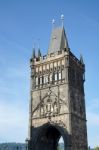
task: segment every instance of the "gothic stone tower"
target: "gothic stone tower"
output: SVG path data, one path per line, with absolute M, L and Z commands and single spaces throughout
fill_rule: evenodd
M 29 131 L 28 150 L 57 150 L 58 139 L 62 136 L 64 140 L 64 150 L 87 150 L 87 135 L 86 122 L 85 101 L 84 88 L 84 84 L 85 76 L 84 78 L 85 67 L 82 56 L 79 61 L 71 51 L 69 47 L 65 32 L 64 27 L 57 27 L 52 30 L 52 32 L 48 52 L 46 56 L 41 56 L 40 49 L 38 51 L 38 56 L 35 56 L 35 49 L 33 49 L 33 55 L 30 60 L 31 74 L 31 87 L 30 114 L 29 127 Z

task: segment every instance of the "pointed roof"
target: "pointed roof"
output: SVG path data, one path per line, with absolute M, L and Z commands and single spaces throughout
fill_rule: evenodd
M 69 48 L 68 43 L 65 32 L 64 27 L 56 27 L 58 28 L 54 28 L 52 31 L 50 42 L 48 52 L 48 54 L 63 50 L 64 48 L 68 49 Z
M 32 57 L 33 58 L 35 58 L 35 48 L 33 48 Z
M 38 52 L 38 57 L 41 57 L 41 52 L 39 47 Z

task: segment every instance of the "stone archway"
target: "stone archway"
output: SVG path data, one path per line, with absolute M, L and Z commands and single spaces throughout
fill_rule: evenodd
M 37 131 L 36 136 L 34 140 L 35 142 L 35 148 L 32 150 L 36 149 L 34 150 L 58 150 L 58 142 L 61 136 L 62 138 L 63 136 L 64 144 L 64 150 L 69 150 L 70 146 L 69 148 L 70 139 L 69 141 L 69 136 L 64 128 L 63 128 L 57 124 L 53 125 L 53 124 L 48 123 L 46 124 L 42 125 L 44 126 L 39 127 L 38 132 Z

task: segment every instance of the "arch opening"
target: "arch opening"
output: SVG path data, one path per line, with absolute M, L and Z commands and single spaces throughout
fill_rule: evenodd
M 38 137 L 36 146 L 36 150 L 65 150 L 65 146 L 64 146 L 65 144 L 63 135 L 59 129 L 58 130 L 55 126 L 49 125 L 51 126 L 48 126 L 44 128 L 40 131 L 39 130 L 39 135 Z

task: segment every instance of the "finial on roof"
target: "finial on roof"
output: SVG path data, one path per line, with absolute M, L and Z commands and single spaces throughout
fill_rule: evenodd
M 83 65 L 84 63 L 84 62 L 82 54 L 80 54 L 80 61 Z
M 64 24 L 64 15 L 62 13 L 61 18 L 62 24 L 62 28 L 64 26 L 63 22 Z
M 55 20 L 55 19 L 52 19 L 52 27 L 54 30 Z

